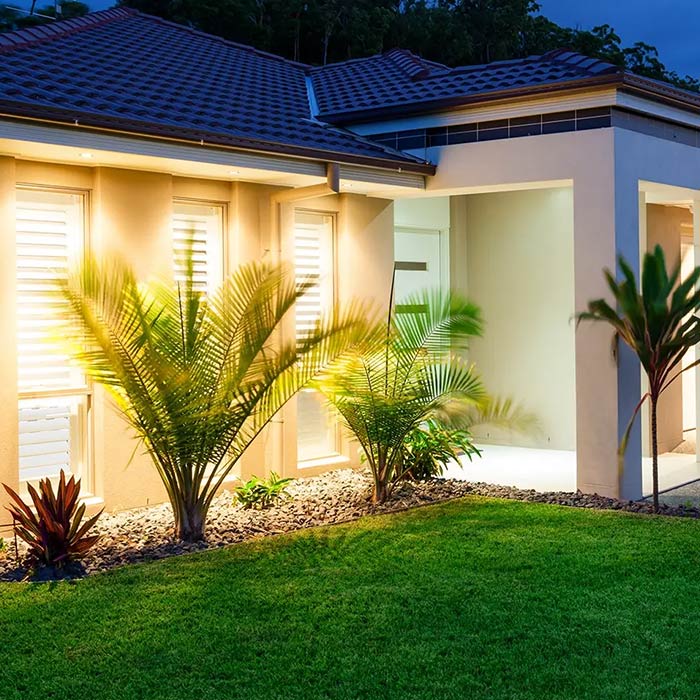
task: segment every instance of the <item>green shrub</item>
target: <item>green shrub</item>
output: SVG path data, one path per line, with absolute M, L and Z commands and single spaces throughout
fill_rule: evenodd
M 238 503 L 246 509 L 255 509 L 262 510 L 272 506 L 282 499 L 289 496 L 286 490 L 292 478 L 280 478 L 277 473 L 271 472 L 268 479 L 262 479 L 253 475 L 248 481 L 235 488 L 234 493 L 234 503 Z
M 461 456 L 467 456 L 471 462 L 473 457 L 482 455 L 474 444 L 470 432 L 466 430 L 451 429 L 434 420 L 430 420 L 411 431 L 404 440 L 402 458 L 402 468 L 397 472 L 396 479 L 407 478 L 415 480 L 423 480 L 433 477 L 441 476 L 449 462 L 456 460 Z

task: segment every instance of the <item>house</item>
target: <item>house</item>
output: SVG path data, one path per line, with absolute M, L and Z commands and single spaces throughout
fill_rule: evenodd
M 466 292 L 483 307 L 488 330 L 470 351 L 491 391 L 512 396 L 538 415 L 541 432 L 525 436 L 484 432 L 479 439 L 503 446 L 513 469 L 547 462 L 553 489 L 568 468 L 573 489 L 629 498 L 642 496 L 646 428 L 633 434 L 622 477 L 618 479 L 617 441 L 639 397 L 643 381 L 638 363 L 625 351 L 615 365 L 606 329 L 572 323 L 573 312 L 605 292 L 601 269 L 614 266 L 618 252 L 638 266 L 641 251 L 661 242 L 669 258 L 693 266 L 700 235 L 700 97 L 567 51 L 480 66 L 449 68 L 400 50 L 322 67 L 309 67 L 120 7 L 0 36 L 0 254 L 2 359 L 0 367 L 0 480 L 15 487 L 66 467 L 81 476 L 93 502 L 117 509 L 165 500 L 160 481 L 135 443 L 99 387 L 90 386 L 49 340 L 52 318 L 46 290 L 57 275 L 86 249 L 126 256 L 141 274 L 177 275 L 177 251 L 185 232 L 195 229 L 198 243 L 197 274 L 203 288 L 215 285 L 234 265 L 250 259 L 293 260 L 300 273 L 320 272 L 319 293 L 298 312 L 298 324 L 327 304 L 359 296 L 386 303 L 395 263 L 399 297 L 417 287 L 443 285 Z M 327 417 L 316 395 L 302 393 L 240 463 L 243 474 L 258 473 L 268 464 L 293 477 L 353 463 L 356 450 Z M 664 398 L 661 438 L 664 451 L 673 450 L 696 425 L 696 379 L 692 372 Z M 662 485 L 698 477 L 696 455 L 667 454 L 662 461 Z

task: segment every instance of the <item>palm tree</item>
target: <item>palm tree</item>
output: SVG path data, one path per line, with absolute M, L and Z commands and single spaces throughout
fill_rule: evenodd
M 184 281 L 175 285 L 157 281 L 139 285 L 132 270 L 122 262 L 103 263 L 91 258 L 61 287 L 69 307 L 65 331 L 74 357 L 90 378 L 108 388 L 126 419 L 144 443 L 165 486 L 173 510 L 176 537 L 193 542 L 204 537 L 207 512 L 215 494 L 241 455 L 287 400 L 360 336 L 367 310 L 354 305 L 321 321 L 302 339 L 282 337 L 282 321 L 313 283 L 296 285 L 292 271 L 285 267 L 253 262 L 238 268 L 209 299 L 194 288 L 191 254 Z
M 425 421 L 436 421 L 441 425 L 457 429 L 473 424 L 475 411 L 489 410 L 487 394 L 473 366 L 459 358 L 455 353 L 466 349 L 468 340 L 481 334 L 483 325 L 479 308 L 463 298 L 437 291 L 416 293 L 404 301 L 396 313 L 392 307 L 385 322 L 360 345 L 356 346 L 313 383 L 337 410 L 346 426 L 358 440 L 373 475 L 372 501 L 380 504 L 388 498 L 393 484 L 399 478 L 406 437 Z
M 696 267 L 688 277 L 680 282 L 680 264 L 668 275 L 663 250 L 658 244 L 652 253 L 646 253 L 643 260 L 640 292 L 633 270 L 623 257 L 618 258 L 622 279 L 619 283 L 610 270 L 605 269 L 604 274 L 617 308 L 612 308 L 604 298 L 588 302 L 588 310 L 578 314 L 578 321 L 588 320 L 608 323 L 614 330 L 613 354 L 617 357 L 618 342 L 623 341 L 635 353 L 648 377 L 649 388 L 635 408 L 621 442 L 619 452 L 621 473 L 624 453 L 635 418 L 646 400 L 650 400 L 652 452 L 653 496 L 654 509 L 658 511 L 658 456 L 657 409 L 660 396 L 683 372 L 697 365 L 697 361 L 682 369 L 678 369 L 686 352 L 700 341 L 700 318 L 695 314 L 700 308 L 700 291 L 696 288 L 700 275 L 700 268 Z

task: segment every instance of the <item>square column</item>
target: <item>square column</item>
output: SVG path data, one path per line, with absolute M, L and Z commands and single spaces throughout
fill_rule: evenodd
M 639 362 L 627 348 L 621 346 L 616 364 L 611 351 L 613 335 L 611 328 L 601 323 L 582 322 L 578 327 L 575 335 L 576 359 L 577 488 L 584 492 L 626 499 L 637 499 L 642 496 L 641 441 L 641 423 L 638 417 L 631 435 L 623 465 L 619 464 L 618 445 L 630 418 L 641 396 L 641 374 Z M 575 307 L 578 312 L 584 310 L 590 300 L 603 297 L 612 302 L 603 274 L 603 268 L 617 270 L 617 255 L 622 254 L 638 275 L 640 264 L 640 227 L 638 182 L 632 178 L 616 175 L 613 163 L 609 167 L 576 179 L 574 183 L 574 241 Z
M 700 195 L 694 198 L 692 215 L 693 227 L 694 257 L 694 265 L 697 267 L 700 263 Z M 697 426 L 700 419 L 700 366 L 693 368 L 695 378 L 696 424 L 696 461 L 700 464 L 700 442 Z M 700 344 L 695 349 L 695 360 L 700 360 Z

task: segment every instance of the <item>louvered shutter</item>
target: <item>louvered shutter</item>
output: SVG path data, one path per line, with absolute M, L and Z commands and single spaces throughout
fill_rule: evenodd
M 79 195 L 75 195 L 19 191 L 16 215 L 17 335 L 18 345 L 18 379 L 20 392 L 63 389 L 84 385 L 80 372 L 71 367 L 66 354 L 59 341 L 52 337 L 60 320 L 61 306 L 65 304 L 58 293 L 57 280 L 66 278 L 69 267 L 75 264 L 82 249 L 82 207 Z
M 323 311 L 322 257 L 322 236 L 325 228 L 317 222 L 310 221 L 308 214 L 299 221 L 299 214 L 295 227 L 295 272 L 297 285 L 313 282 L 314 286 L 307 291 L 296 303 L 296 330 L 297 340 L 301 341 L 315 326 Z
M 183 282 L 186 275 L 186 259 L 188 248 L 191 248 L 194 286 L 196 290 L 206 293 L 213 293 L 223 280 L 223 207 L 177 202 L 174 207 L 173 216 L 173 248 L 175 281 Z
M 296 211 L 295 216 L 294 240 L 295 246 L 295 275 L 297 284 L 312 282 L 313 286 L 297 301 L 295 314 L 297 343 L 301 342 L 314 328 L 322 314 L 330 310 L 334 301 L 333 248 L 333 217 L 319 213 Z M 303 390 L 297 397 L 297 453 L 299 462 L 321 459 L 337 454 L 336 433 L 337 421 L 329 413 L 321 396 L 311 390 Z
M 83 217 L 83 199 L 81 195 L 18 189 L 16 213 L 16 252 L 17 342 L 19 406 L 19 449 L 20 479 L 24 481 L 57 476 L 61 470 L 76 473 L 82 461 L 82 437 L 85 427 L 86 384 L 83 374 L 69 363 L 69 359 L 55 335 L 64 303 L 58 291 L 57 280 L 66 278 L 69 268 L 78 261 L 83 249 L 84 230 Z

